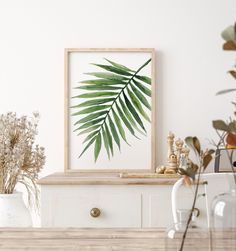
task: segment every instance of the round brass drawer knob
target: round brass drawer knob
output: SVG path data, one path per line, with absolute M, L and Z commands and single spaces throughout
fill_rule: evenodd
M 101 213 L 100 209 L 96 208 L 92 208 L 90 212 L 90 215 L 95 218 L 99 217 Z

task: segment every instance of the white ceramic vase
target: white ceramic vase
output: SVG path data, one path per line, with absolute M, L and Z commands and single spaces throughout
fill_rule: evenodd
M 23 194 L 19 192 L 15 192 L 17 193 L 9 194 L 0 194 L 0 227 L 31 227 L 32 225 L 32 221 L 30 213 L 25 204 L 23 200 Z

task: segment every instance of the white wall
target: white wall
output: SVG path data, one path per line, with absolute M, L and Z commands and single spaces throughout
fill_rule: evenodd
M 166 135 L 170 129 L 180 137 L 191 135 L 196 135 L 207 145 L 207 139 L 215 138 L 215 134 L 211 126 L 211 120 L 218 118 L 228 118 L 233 113 L 233 108 L 230 102 L 234 98 L 233 94 L 219 97 L 214 96 L 217 91 L 227 87 L 235 86 L 235 81 L 226 72 L 235 64 L 235 53 L 222 51 L 221 47 L 223 42 L 220 36 L 221 31 L 235 21 L 236 5 L 236 0 L 178 0 L 61 0 L 0 0 L 0 113 L 11 111 L 29 115 L 33 110 L 38 110 L 41 114 L 38 142 L 46 147 L 47 162 L 43 175 L 63 169 L 63 101 L 64 84 L 63 79 L 63 51 L 65 47 L 154 47 L 157 51 L 157 116 L 158 164 L 165 160 L 166 144 Z

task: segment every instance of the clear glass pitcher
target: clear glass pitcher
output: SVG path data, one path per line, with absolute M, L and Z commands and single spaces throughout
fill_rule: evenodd
M 189 218 L 191 212 L 190 208 L 186 209 L 186 208 L 177 209 L 177 205 L 178 199 L 179 198 L 178 193 L 179 189 L 183 186 L 184 181 L 181 177 L 174 185 L 172 189 L 171 198 L 172 206 L 173 224 L 171 227 L 167 228 L 166 234 L 165 245 L 167 251 L 174 250 L 179 250 L 181 246 L 182 238 L 186 228 L 187 222 Z M 191 247 L 191 251 L 195 250 L 199 250 L 198 247 L 200 246 L 193 247 L 193 240 L 188 237 L 188 234 L 185 239 L 184 246 L 183 250 L 189 251 L 189 247 Z M 193 213 L 192 216 L 191 222 L 189 226 L 188 231 L 190 231 L 194 229 L 196 229 L 196 219 L 199 215 L 199 209 L 196 208 Z M 208 221 L 208 217 L 207 200 L 205 195 L 205 200 L 207 216 Z M 206 195 L 206 183 L 204 183 L 204 189 Z
M 178 217 L 179 221 L 178 222 L 173 224 L 170 228 L 167 228 L 166 235 L 166 242 L 165 247 L 166 245 L 166 251 L 173 250 L 179 250 L 181 243 L 182 237 L 186 228 L 187 222 L 191 211 L 188 209 L 178 209 L 177 212 Z M 192 220 L 189 226 L 189 231 L 196 228 L 195 221 L 195 216 L 196 218 L 195 212 L 192 217 Z M 185 246 L 189 246 L 190 245 L 188 237 L 188 235 L 185 240 Z M 186 250 L 188 249 L 183 249 Z

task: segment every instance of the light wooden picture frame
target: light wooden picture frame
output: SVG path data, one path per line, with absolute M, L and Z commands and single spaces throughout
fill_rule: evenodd
M 84 49 L 76 48 L 67 48 L 65 51 L 65 100 L 64 104 L 65 128 L 64 138 L 65 146 L 65 172 L 93 172 L 97 173 L 104 172 L 112 173 L 129 172 L 154 172 L 156 159 L 156 139 L 155 135 L 156 127 L 156 94 L 155 71 L 155 50 L 151 48 L 123 49 L 125 48 L 105 48 L 107 49 L 95 48 Z

